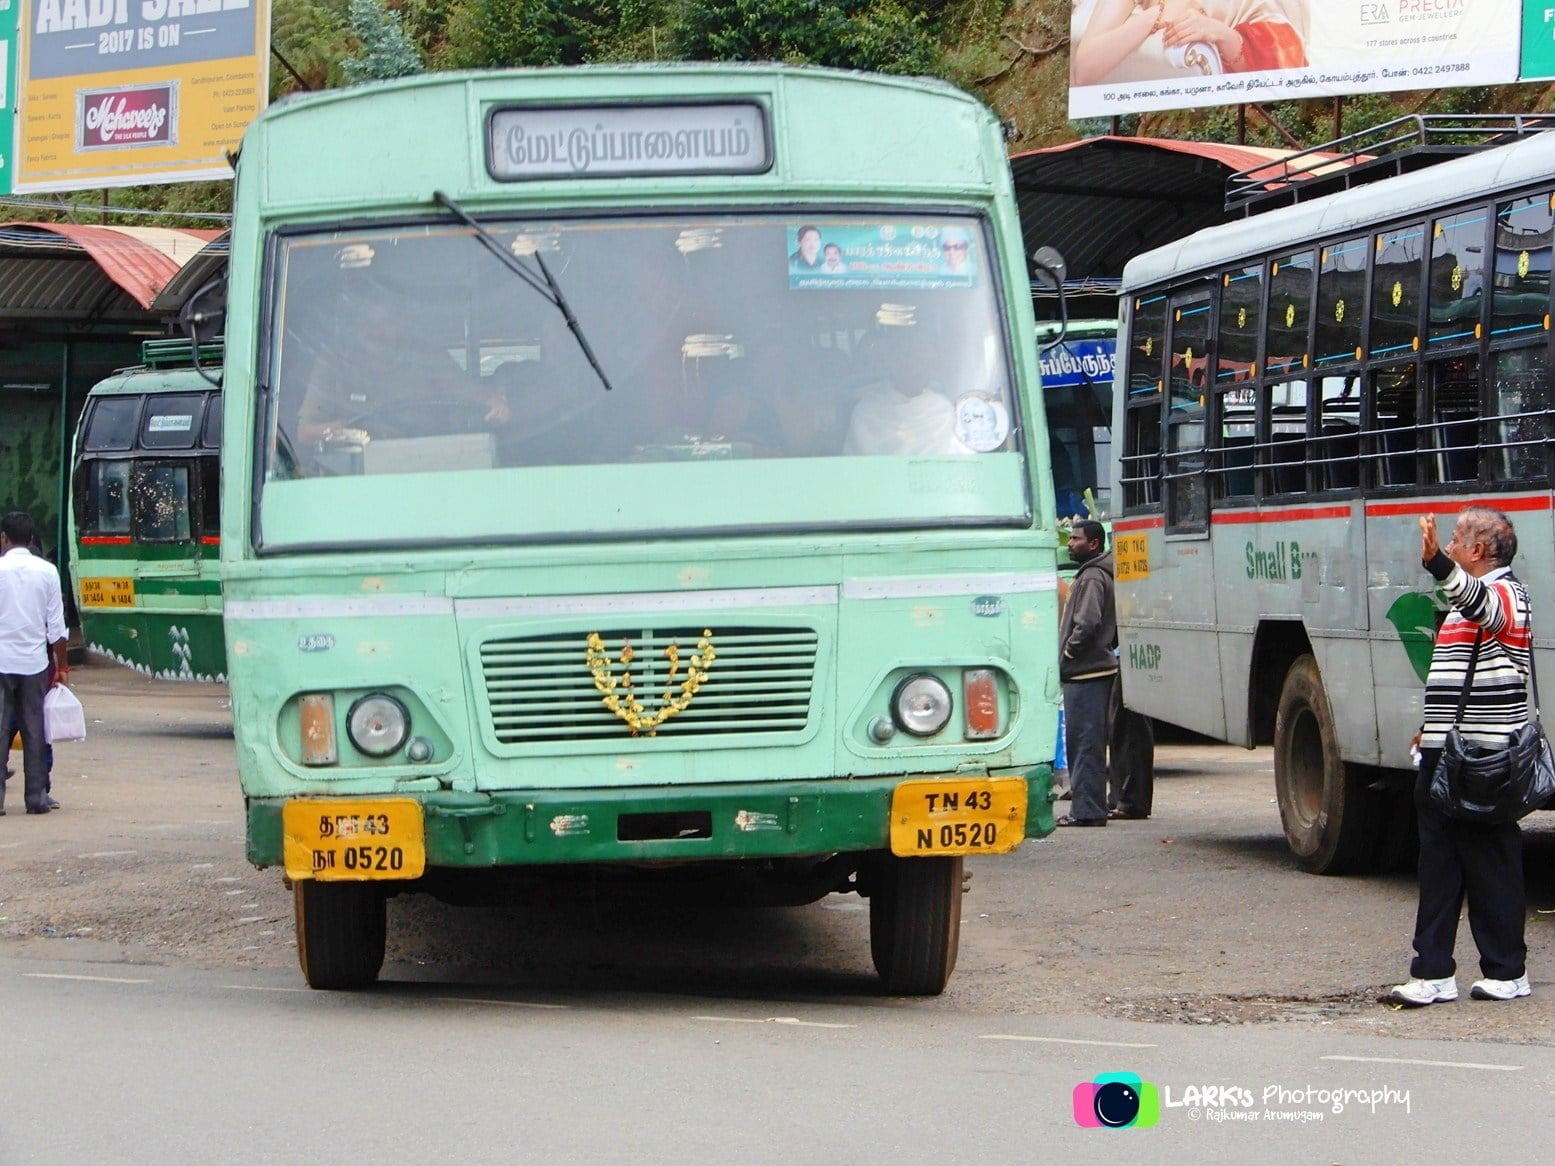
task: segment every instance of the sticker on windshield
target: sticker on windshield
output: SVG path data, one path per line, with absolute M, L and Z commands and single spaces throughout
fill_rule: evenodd
M 956 436 L 963 445 L 976 452 L 990 452 L 1003 446 L 1009 435 L 1010 426 L 1008 409 L 1001 400 L 981 393 L 967 393 L 957 398 L 955 405 L 955 418 Z
M 148 419 L 147 432 L 185 432 L 192 429 L 192 414 L 165 414 L 152 416 Z
M 940 223 L 891 223 L 868 225 L 810 222 L 790 225 L 786 232 L 790 289 L 966 289 L 976 285 L 976 270 L 980 252 L 973 232 L 962 226 Z

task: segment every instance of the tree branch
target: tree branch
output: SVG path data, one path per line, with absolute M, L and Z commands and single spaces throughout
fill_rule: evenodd
M 1056 39 L 1048 44 L 1040 46 L 1027 45 L 1009 33 L 1002 33 L 1003 38 L 1008 40 L 1017 47 L 1017 52 L 1005 66 L 994 73 L 975 79 L 974 84 L 981 85 L 997 80 L 1008 74 L 1023 57 L 1030 57 L 1037 60 L 1047 56 L 1070 43 L 1070 38 L 1066 36 Z

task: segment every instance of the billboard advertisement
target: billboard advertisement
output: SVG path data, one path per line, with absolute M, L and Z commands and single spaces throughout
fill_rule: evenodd
M 14 133 L 14 96 L 17 30 L 20 0 L 0 0 L 0 195 L 11 193 L 13 174 L 12 152 Z
M 1074 0 L 1071 18 L 1070 118 L 1093 117 L 1164 109 L 1506 83 L 1517 81 L 1524 0 Z
M 11 0 L 22 7 L 20 49 L 17 60 L 14 191 L 41 192 L 231 177 L 226 152 L 236 147 L 246 126 L 264 107 L 268 91 L 269 0 Z

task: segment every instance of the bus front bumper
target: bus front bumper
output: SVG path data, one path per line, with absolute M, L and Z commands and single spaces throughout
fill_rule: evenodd
M 612 789 L 385 794 L 381 797 L 307 798 L 307 806 L 326 809 L 337 801 L 356 807 L 408 797 L 420 803 L 426 867 L 481 868 L 525 865 L 794 857 L 890 849 L 892 794 L 905 781 L 923 780 L 917 776 Z M 252 798 L 247 801 L 247 856 L 258 867 L 284 864 L 283 810 L 291 798 Z M 991 775 L 1024 779 L 1027 789 L 1023 838 L 1042 838 L 1054 831 L 1050 766 L 1045 764 L 1020 773 Z M 978 779 L 973 775 L 942 775 L 946 783 Z

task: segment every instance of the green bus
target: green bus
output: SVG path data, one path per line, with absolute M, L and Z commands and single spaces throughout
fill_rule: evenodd
M 461 899 L 475 881 L 641 874 L 747 891 L 754 902 L 800 904 L 843 890 L 868 897 L 873 961 L 891 993 L 940 993 L 957 958 L 964 855 L 1001 853 L 1053 829 L 1049 793 L 1057 708 L 1055 525 L 1025 260 L 999 124 L 976 100 L 942 83 L 778 66 L 691 65 L 429 75 L 287 100 L 255 120 L 240 150 L 227 301 L 222 564 L 229 672 L 250 859 L 292 881 L 301 968 L 313 988 L 373 983 L 385 956 L 386 896 L 410 891 Z
M 223 681 L 226 670 L 219 576 L 219 451 L 222 423 L 222 392 L 197 367 L 189 341 L 156 339 L 143 344 L 143 365 L 118 372 L 91 388 L 75 438 L 69 539 L 71 572 L 86 647 L 138 671 L 164 680 Z M 219 367 L 220 346 L 202 345 L 202 357 Z

